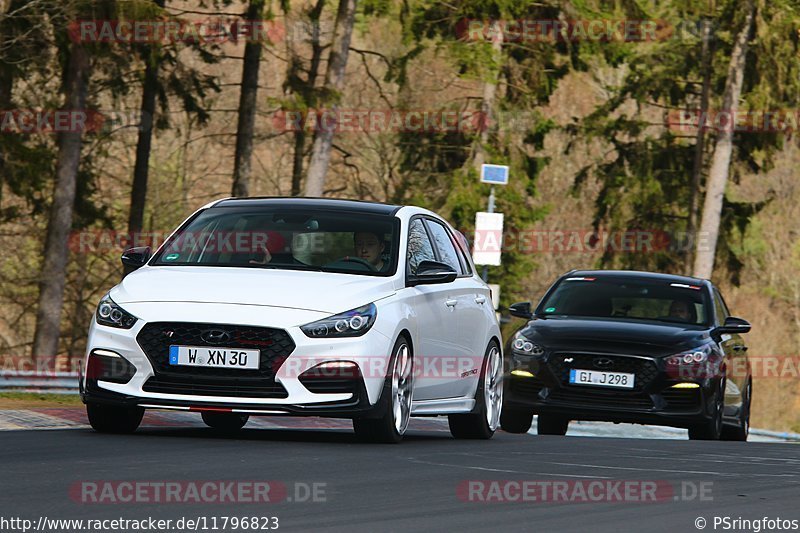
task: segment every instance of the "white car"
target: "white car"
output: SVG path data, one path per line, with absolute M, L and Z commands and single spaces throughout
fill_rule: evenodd
M 90 327 L 87 352 L 81 378 L 81 393 L 93 429 L 106 432 L 132 432 L 139 426 L 145 408 L 199 411 L 208 426 L 231 431 L 242 428 L 251 415 L 292 415 L 350 418 L 360 439 L 381 442 L 399 442 L 406 431 L 410 416 L 448 415 L 451 432 L 457 438 L 491 438 L 499 423 L 503 390 L 502 342 L 489 288 L 477 274 L 463 236 L 437 215 L 425 209 L 345 200 L 290 198 L 223 199 L 205 206 L 186 220 L 152 256 L 149 248 L 130 249 L 122 257 L 128 275 L 101 300 Z

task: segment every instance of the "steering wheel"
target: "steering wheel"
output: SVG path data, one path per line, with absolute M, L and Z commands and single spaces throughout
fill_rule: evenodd
M 336 263 L 341 262 L 350 262 L 362 265 L 366 267 L 371 271 L 377 271 L 377 269 L 369 262 L 363 259 L 356 257 L 350 256 L 346 256 L 336 261 Z

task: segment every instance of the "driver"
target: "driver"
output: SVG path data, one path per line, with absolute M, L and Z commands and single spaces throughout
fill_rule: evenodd
M 375 233 L 369 232 L 354 232 L 354 248 L 355 256 L 369 263 L 377 271 L 383 271 L 388 265 L 382 260 L 382 254 L 385 249 L 385 243 L 381 236 Z
M 688 302 L 681 300 L 673 300 L 670 306 L 669 311 L 669 317 L 677 319 L 688 322 L 691 321 L 691 313 Z

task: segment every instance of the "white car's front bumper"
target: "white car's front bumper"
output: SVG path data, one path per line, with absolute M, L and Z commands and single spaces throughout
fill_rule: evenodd
M 267 309 L 227 304 L 161 303 L 157 304 L 127 304 L 124 309 L 139 317 L 147 315 L 148 321 L 141 319 L 129 330 L 106 327 L 93 320 L 90 329 L 81 385 L 84 401 L 135 406 L 183 409 L 222 408 L 254 413 L 319 414 L 334 416 L 356 416 L 370 410 L 378 402 L 384 383 L 393 341 L 375 326 L 361 337 L 345 338 L 313 339 L 306 336 L 297 325 L 324 318 L 323 314 L 311 311 L 271 308 Z M 281 333 L 279 339 L 287 340 L 285 333 L 291 341 L 262 349 L 257 345 L 242 345 L 235 341 L 220 347 L 258 348 L 262 350 L 262 367 L 266 360 L 271 367 L 257 371 L 225 369 L 219 388 L 212 394 L 203 394 L 208 380 L 220 380 L 213 369 L 204 368 L 199 373 L 191 367 L 164 366 L 165 349 L 174 341 L 168 338 L 149 343 L 144 340 L 147 335 L 167 335 L 153 325 L 191 323 L 210 325 L 231 331 L 236 339 L 236 325 L 248 328 L 269 328 Z M 350 362 L 357 364 L 358 372 L 349 371 L 347 375 L 353 378 L 352 389 L 338 392 L 314 392 L 300 379 L 304 372 L 320 364 L 333 361 Z M 89 358 L 95 350 L 112 351 L 128 361 L 136 370 L 126 383 L 116 383 L 104 380 L 89 365 Z M 265 390 L 280 391 L 276 394 L 248 394 L 258 383 L 258 377 L 263 377 Z M 185 385 L 179 389 L 170 389 L 170 380 L 165 378 L 165 372 L 173 377 L 177 375 Z M 236 387 L 239 377 L 246 379 L 248 387 Z M 197 379 L 196 389 L 185 383 Z

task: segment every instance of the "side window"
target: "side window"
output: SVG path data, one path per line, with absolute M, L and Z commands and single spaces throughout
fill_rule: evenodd
M 718 290 L 714 288 L 714 302 L 717 319 L 720 325 L 722 325 L 727 317 L 730 315 Z
M 419 263 L 423 261 L 434 261 L 436 260 L 434 251 L 426 230 L 421 219 L 414 219 L 409 226 L 408 249 L 408 273 L 412 275 L 416 274 Z
M 457 239 L 456 246 L 457 250 L 459 251 L 462 262 L 464 268 L 463 269 L 466 274 L 471 276 L 473 273 L 472 268 L 468 259 L 470 247 L 467 239 L 465 235 L 460 232 L 456 232 L 455 238 Z
M 441 258 L 441 261 L 450 266 L 461 275 L 464 273 L 454 244 L 449 234 L 444 226 L 434 221 L 428 220 L 428 226 L 431 231 L 432 236 Z

